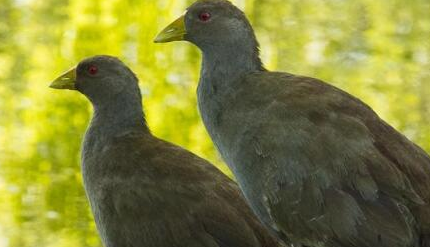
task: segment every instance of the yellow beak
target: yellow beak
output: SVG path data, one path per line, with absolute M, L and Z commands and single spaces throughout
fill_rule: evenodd
M 50 87 L 56 89 L 63 89 L 76 90 L 76 67 L 74 67 L 66 72 L 56 79 L 51 83 Z
M 168 26 L 158 34 L 154 41 L 156 43 L 165 43 L 169 42 L 176 41 L 184 40 L 184 37 L 187 33 L 185 25 L 185 16 L 183 15 L 176 20 Z

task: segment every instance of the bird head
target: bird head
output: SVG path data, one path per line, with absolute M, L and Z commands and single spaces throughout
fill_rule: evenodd
M 86 58 L 77 65 L 60 76 L 51 83 L 50 87 L 56 89 L 62 89 L 77 90 L 83 94 L 94 103 L 103 103 L 110 100 L 120 94 L 125 94 L 138 95 L 140 98 L 140 91 L 138 85 L 138 80 L 135 75 L 125 64 L 115 57 L 103 55 Z
M 242 11 L 227 0 L 199 0 L 189 7 L 185 14 L 168 26 L 155 38 L 154 42 L 161 43 L 184 40 L 194 43 L 203 50 L 212 47 L 224 47 L 236 43 L 243 43 L 255 40 L 255 36 L 252 27 Z

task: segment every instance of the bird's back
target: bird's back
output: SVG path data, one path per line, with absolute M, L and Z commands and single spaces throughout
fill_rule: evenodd
M 99 231 L 108 247 L 119 246 L 190 247 L 194 246 L 223 247 L 247 247 L 258 246 L 262 247 L 279 246 L 276 239 L 263 228 L 248 207 L 235 183 L 206 161 L 179 147 L 156 138 L 148 133 L 127 133 L 104 141 L 84 163 L 86 188 Z M 93 144 L 94 149 L 99 144 Z
M 349 94 L 316 79 L 275 72 L 258 72 L 250 74 L 233 84 L 229 92 L 217 100 L 223 103 L 208 129 L 221 153 L 233 171 L 251 204 L 263 221 L 301 243 L 328 246 L 388 246 L 392 247 L 423 246 L 429 233 L 430 219 L 430 158 L 425 152 L 378 117 L 368 106 Z

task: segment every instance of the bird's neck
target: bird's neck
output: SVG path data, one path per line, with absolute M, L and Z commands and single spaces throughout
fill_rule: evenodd
M 203 49 L 203 58 L 201 76 L 202 81 L 215 83 L 218 85 L 211 85 L 218 87 L 230 87 L 233 82 L 238 78 L 239 78 L 245 74 L 256 71 L 260 71 L 265 70 L 259 56 L 259 50 L 257 41 L 251 43 L 247 44 L 240 42 L 233 42 L 230 44 L 223 45 L 222 47 L 215 47 Z
M 111 98 L 108 103 L 99 104 L 97 103 L 93 103 L 94 109 L 94 114 L 90 126 L 89 131 L 94 131 L 101 137 L 107 138 L 117 136 L 127 132 L 135 131 L 140 132 L 149 132 L 145 119 L 142 107 L 141 97 L 137 95 L 117 94 Z
M 225 108 L 230 106 L 234 102 L 230 102 L 229 97 L 236 89 L 240 85 L 241 79 L 246 75 L 253 72 L 265 70 L 259 56 L 258 43 L 256 41 L 247 45 L 240 45 L 232 44 L 228 46 L 220 47 L 213 49 L 202 49 L 203 53 L 203 58 L 199 85 L 198 88 L 198 100 L 199 108 L 205 124 L 209 129 L 215 123 Z

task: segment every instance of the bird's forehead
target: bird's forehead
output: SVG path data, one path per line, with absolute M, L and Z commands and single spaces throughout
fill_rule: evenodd
M 224 9 L 228 9 L 234 7 L 229 1 L 223 0 L 200 0 L 191 5 L 187 10 L 200 9 L 213 9 L 217 8 Z
M 103 55 L 98 55 L 100 56 L 95 56 L 85 59 L 80 63 L 85 64 L 91 63 L 104 64 L 120 64 L 121 62 L 116 58 L 111 56 Z
M 83 68 L 93 65 L 100 67 L 116 67 L 121 65 L 122 64 L 120 60 L 114 57 L 103 55 L 98 55 L 100 56 L 95 56 L 87 58 L 83 60 L 79 63 L 77 67 L 79 68 Z

